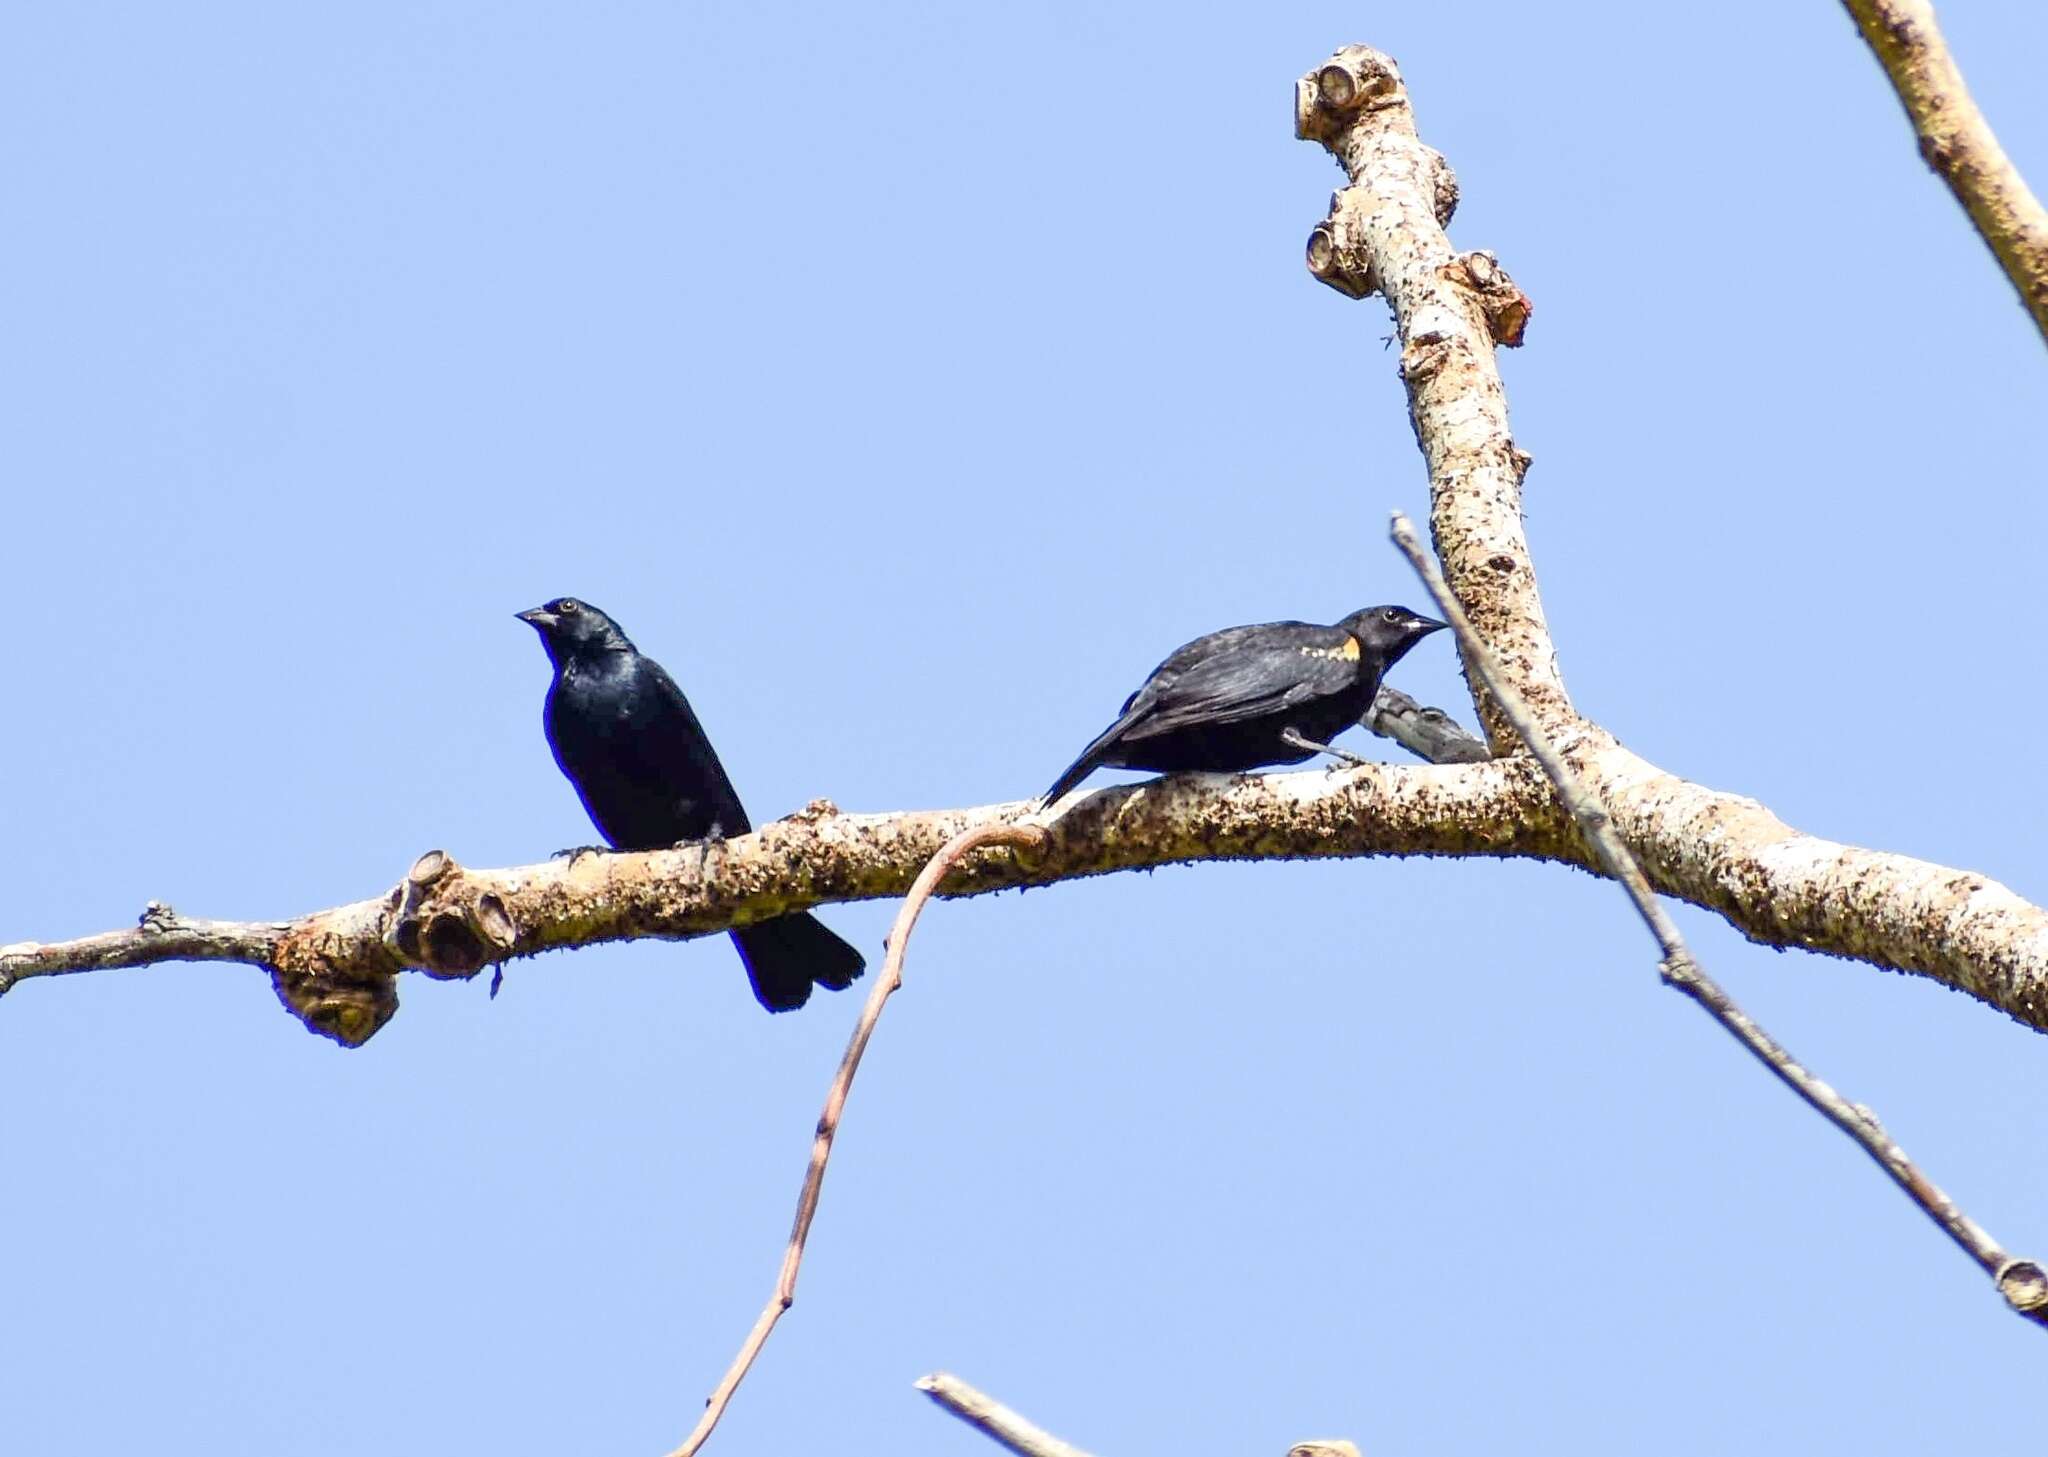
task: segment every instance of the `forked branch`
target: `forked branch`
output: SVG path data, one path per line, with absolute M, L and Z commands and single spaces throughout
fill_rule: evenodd
M 1532 308 L 1492 253 L 1454 250 L 1444 230 L 1459 191 L 1443 158 L 1420 141 L 1406 86 L 1391 58 L 1365 47 L 1348 45 L 1296 83 L 1296 134 L 1325 146 L 1350 178 L 1310 237 L 1309 270 L 1352 298 L 1381 294 L 1392 309 L 1401 346 L 1400 375 L 1429 473 L 1432 534 L 1444 575 L 1535 717 L 1622 828 L 1656 889 L 1720 913 L 1752 939 L 1930 970 L 1938 965 L 1972 968 L 1951 984 L 2003 1007 L 2024 1023 L 2048 1029 L 2048 913 L 1985 876 L 1809 836 L 1785 824 L 1753 800 L 1684 781 L 1631 753 L 1606 730 L 1579 717 L 1565 691 L 1521 520 L 1528 457 L 1512 436 L 1494 350 L 1522 342 Z M 1467 662 L 1467 679 L 1496 754 L 1514 754 L 1519 740 Z
M 1907 1158 L 1867 1106 L 1851 1103 L 1807 1069 L 1741 1009 L 1692 954 L 1597 795 L 1576 777 L 1456 600 L 1403 514 L 1396 512 L 1392 524 L 1392 539 L 1422 580 L 1459 639 L 1467 661 L 1514 730 L 1542 766 L 1609 875 L 1620 883 L 1658 944 L 1662 979 L 1688 996 L 1806 1102 L 1841 1129 L 1894 1179 L 1910 1199 L 1986 1271 L 2011 1309 L 2028 1319 L 2048 1327 L 2048 1272 L 2036 1261 L 2013 1258 Z

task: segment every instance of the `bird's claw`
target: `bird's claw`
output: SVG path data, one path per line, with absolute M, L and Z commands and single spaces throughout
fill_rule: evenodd
M 689 840 L 677 841 L 675 848 L 686 849 L 694 845 L 698 852 L 696 872 L 700 879 L 706 879 L 709 861 L 714 850 L 722 852 L 726 843 L 721 825 L 714 823 L 705 835 L 693 841 Z
M 611 852 L 609 846 L 589 845 L 561 848 L 552 853 L 551 859 L 568 859 L 570 863 L 569 868 L 573 869 L 577 861 L 585 854 L 606 854 Z
M 1326 772 L 1334 773 L 1346 768 L 1364 766 L 1373 762 L 1360 756 L 1327 743 L 1311 739 L 1292 728 L 1285 728 L 1280 735 L 1281 742 L 1293 748 L 1329 756 L 1336 762 L 1326 766 Z

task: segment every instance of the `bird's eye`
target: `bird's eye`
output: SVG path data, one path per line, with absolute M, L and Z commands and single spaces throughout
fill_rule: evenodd
M 557 613 L 564 616 L 573 615 L 581 611 L 581 604 L 572 598 L 565 598 L 558 601 L 555 608 Z
M 1398 609 L 1388 608 L 1383 611 L 1382 616 L 1387 623 L 1398 624 L 1402 619 L 1402 614 Z

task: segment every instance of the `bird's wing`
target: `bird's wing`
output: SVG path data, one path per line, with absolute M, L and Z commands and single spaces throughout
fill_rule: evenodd
M 1143 685 L 1127 699 L 1121 712 L 1129 712 L 1146 694 L 1157 695 L 1190 669 L 1210 661 L 1259 648 L 1293 636 L 1304 630 L 1315 630 L 1310 624 L 1288 621 L 1233 627 L 1205 635 L 1179 647 L 1156 667 Z
M 649 772 L 647 779 L 683 789 L 698 802 L 706 820 L 715 822 L 726 837 L 746 833 L 750 827 L 738 796 L 720 760 L 681 689 L 657 661 L 641 655 L 636 666 L 637 690 L 630 697 L 626 715 L 634 731 L 620 736 L 620 749 L 637 757 Z
M 1117 720 L 1104 730 L 1058 778 L 1044 798 L 1050 804 L 1092 772 L 1118 742 L 1143 740 L 1195 725 L 1222 725 L 1262 716 L 1350 686 L 1355 680 L 1358 642 L 1343 630 L 1290 621 L 1229 628 L 1194 640 L 1171 653 L 1125 702 Z
M 1284 712 L 1289 708 L 1343 691 L 1357 684 L 1360 650 L 1355 638 L 1338 629 L 1288 623 L 1236 630 L 1247 635 L 1168 673 L 1173 658 L 1134 697 L 1126 712 L 1122 738 L 1139 741 L 1196 726 L 1223 726 Z

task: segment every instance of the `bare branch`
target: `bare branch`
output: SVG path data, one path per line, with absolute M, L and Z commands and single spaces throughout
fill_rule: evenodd
M 1297 83 L 1296 134 L 1328 147 L 1351 178 L 1311 237 L 1308 266 L 1315 275 L 1355 297 L 1378 291 L 1392 307 L 1401 345 L 1400 366 L 1415 430 L 1430 472 L 1432 533 L 1446 572 L 1489 640 L 1498 645 L 1524 693 L 1549 711 L 1568 716 L 1572 710 L 1556 662 L 1521 520 L 1521 482 L 1530 460 L 1511 437 L 1505 394 L 1494 359 L 1495 345 L 1520 343 L 1531 305 L 1491 253 L 1456 253 L 1444 231 L 1458 188 L 1443 157 L 1420 141 L 1404 84 L 1391 58 L 1362 46 L 1347 46 Z M 1513 752 L 1513 733 L 1476 691 L 1473 699 L 1497 753 Z
M 816 1213 L 831 1150 L 853 1080 L 887 1000 L 901 986 L 901 971 L 910 934 L 923 908 L 947 876 L 978 851 L 1001 848 L 1025 852 L 1044 848 L 1048 832 L 1037 824 L 985 824 L 962 831 L 943 846 L 917 876 L 892 926 L 883 968 L 876 977 L 827 1094 L 816 1129 L 810 1161 L 800 1190 L 794 1223 L 773 1293 L 711 1397 L 696 1427 L 670 1457 L 693 1457 L 708 1439 L 782 1314 L 792 1305 L 808 1235 Z
M 151 901 L 145 907 L 134 929 L 99 934 L 63 943 L 49 944 L 29 942 L 0 946 L 0 992 L 29 977 L 187 961 L 236 962 L 266 967 L 275 959 L 277 946 L 290 926 L 289 922 L 236 922 L 185 918 L 163 902 Z
M 1404 514 L 1395 512 L 1391 538 L 1423 580 L 1464 647 L 1466 657 L 1503 714 L 1540 763 L 1598 857 L 1602 869 L 1621 884 L 1660 947 L 1663 980 L 1689 996 L 1799 1096 L 1846 1133 L 1899 1184 L 1913 1202 L 1983 1268 L 2016 1312 L 2048 1327 L 2048 1276 L 2036 1262 L 2014 1259 L 1908 1159 L 1866 1106 L 1852 1104 L 1802 1065 L 1747 1015 L 1705 971 L 1656 897 L 1642 869 L 1597 796 L 1574 775 L 1421 546 Z
M 1924 0 L 1842 0 L 1883 68 L 1914 127 L 1922 157 L 1946 182 L 2014 286 L 2044 338 L 2048 340 L 2048 215 L 2006 155 L 1971 95 L 1943 40 L 1931 5 Z
M 1819 839 L 1790 829 L 1753 800 L 1688 783 L 1636 757 L 1604 730 L 1577 718 L 1563 690 L 1519 519 L 1525 455 L 1511 441 L 1492 346 L 1519 339 L 1528 304 L 1490 254 L 1454 254 L 1443 231 L 1457 192 L 1448 167 L 1416 138 L 1405 90 L 1390 59 L 1351 46 L 1299 83 L 1296 128 L 1331 148 L 1354 177 L 1311 243 L 1311 268 L 1353 293 L 1381 288 L 1395 308 L 1412 417 L 1431 469 L 1432 526 L 1452 583 L 1577 775 L 1602 799 L 1658 889 L 1716 912 L 1755 941 L 1836 954 L 1931 977 L 2048 1031 L 2048 914 L 1986 876 Z M 280 923 L 196 922 L 156 911 L 158 924 L 67 943 L 0 946 L 0 992 L 28 977 L 216 956 L 266 967 L 283 1002 L 311 1028 L 351 1045 L 367 1040 L 395 1011 L 398 970 L 455 978 L 542 950 L 649 936 L 700 936 L 817 904 L 898 895 L 946 841 L 973 825 L 1012 822 L 1026 805 L 849 817 L 824 802 L 726 845 L 708 878 L 695 850 L 582 856 L 568 862 L 477 872 L 431 854 L 389 895 Z M 1196 774 L 1088 795 L 1064 813 L 1029 866 L 998 855 L 964 864 L 940 893 L 962 895 L 1184 861 L 1410 854 L 1527 856 L 1597 864 L 1540 774 L 1513 754 L 1519 740 L 1482 691 L 1474 695 L 1501 760 L 1439 768 L 1383 767 L 1238 778 Z M 1430 723 L 1375 709 L 1371 725 L 1435 759 L 1444 745 L 1403 731 Z
M 936 1372 L 919 1379 L 914 1385 L 939 1405 L 1020 1457 L 1089 1457 L 1084 1451 L 1043 1431 L 1018 1414 L 953 1375 Z
M 1486 743 L 1459 724 L 1440 708 L 1426 707 L 1400 691 L 1383 685 L 1361 722 L 1372 733 L 1393 740 L 1423 760 L 1439 764 L 1483 762 L 1492 756 Z
M 900 895 L 951 836 L 978 825 L 1011 823 L 1032 806 L 1022 802 L 958 810 L 849 817 L 824 803 L 729 842 L 704 865 L 696 849 L 597 855 L 498 870 L 468 869 L 432 851 L 388 894 L 283 922 L 200 922 L 157 910 L 135 929 L 61 943 L 0 945 L 0 989 L 30 977 L 216 956 L 266 966 L 283 1004 L 315 1032 L 358 1046 L 395 1014 L 398 971 L 458 979 L 539 951 L 646 937 L 693 938 L 813 905 Z M 1576 722 L 1561 740 L 1576 772 L 1600 793 L 1660 890 L 1719 913 L 1754 941 L 1825 952 L 1927 976 L 2048 1031 L 2048 913 L 1982 875 L 1800 835 L 1752 800 L 1687 783 L 1642 761 L 1595 726 Z M 1596 863 L 1540 772 L 1521 757 L 1444 767 L 1384 765 L 1256 776 L 1181 775 L 1077 798 L 1048 829 L 1048 845 L 1027 863 L 1005 854 L 972 857 L 940 889 L 954 897 L 1181 862 L 1387 855 L 1485 855 Z
M 1352 178 L 1310 240 L 1310 271 L 1353 296 L 1382 292 L 1392 306 L 1403 345 L 1400 370 L 1430 475 L 1432 531 L 1447 579 L 1537 717 L 1621 825 L 1657 888 L 1717 912 L 1755 941 L 1829 952 L 1930 975 L 2001 1007 L 2031 1026 L 2048 1028 L 2048 914 L 1984 877 L 1900 856 L 1879 854 L 1800 834 L 1751 799 L 1687 783 L 1628 752 L 1610 733 L 1577 717 L 1562 686 L 1521 524 L 1523 473 L 1529 461 L 1508 434 L 1506 405 L 1492 350 L 1520 339 L 1528 304 L 1490 254 L 1455 254 L 1443 229 L 1458 191 L 1441 157 L 1418 140 L 1405 87 L 1392 60 L 1377 52 L 1351 45 L 1297 83 L 1296 130 L 1329 149 Z M 1468 664 L 1467 678 L 1496 753 L 1514 754 L 1517 737 L 1479 689 Z
M 959 810 L 848 817 L 821 800 L 799 814 L 726 842 L 708 861 L 694 847 L 645 853 L 597 853 L 503 870 L 466 869 L 438 850 L 423 855 L 399 886 L 382 896 L 279 923 L 178 922 L 171 933 L 150 925 L 64 943 L 0 945 L 0 991 L 27 978 L 214 955 L 266 966 L 281 1000 L 312 1029 L 351 1046 L 365 1041 L 396 1011 L 395 973 L 409 969 L 454 979 L 542 950 L 646 937 L 691 938 L 825 903 L 899 896 L 940 849 L 966 829 L 1013 822 L 1034 805 L 1022 802 Z M 1336 775 L 1325 771 L 1265 776 L 1189 775 L 1091 794 L 1071 803 L 1029 864 L 1001 854 L 972 857 L 949 876 L 939 893 L 956 897 L 1183 861 L 1467 853 L 1569 858 L 1577 843 L 1540 777 L 1524 766 L 1477 764 L 1446 767 L 1377 765 Z

